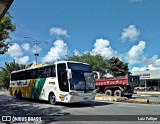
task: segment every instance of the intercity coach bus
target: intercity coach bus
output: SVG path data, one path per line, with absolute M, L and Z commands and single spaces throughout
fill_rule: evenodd
M 56 62 L 53 64 L 42 64 L 26 69 L 15 71 L 12 72 L 10 78 L 10 95 L 15 97 L 19 99 L 23 98 L 27 98 L 45 100 L 49 101 L 52 104 L 56 104 L 56 102 L 74 103 L 75 102 L 87 101 L 94 100 L 95 98 L 96 93 L 94 79 L 92 73 L 92 69 L 90 65 L 85 63 L 70 61 L 58 61 L 60 62 Z

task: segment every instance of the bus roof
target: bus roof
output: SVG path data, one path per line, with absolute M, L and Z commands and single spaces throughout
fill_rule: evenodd
M 73 61 L 59 61 L 55 62 L 55 64 L 64 63 L 68 63 L 66 62 L 73 63 L 79 63 L 89 65 L 89 64 L 81 62 Z
M 29 68 L 18 70 L 10 72 L 13 73 L 27 70 L 32 70 L 32 69 L 44 67 L 49 66 L 56 64 L 65 63 L 76 63 L 89 65 L 89 64 L 81 62 L 73 61 L 56 61 L 58 62 L 44 64 L 40 64 L 34 65 Z

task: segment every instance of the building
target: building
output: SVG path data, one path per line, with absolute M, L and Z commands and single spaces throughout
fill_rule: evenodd
M 149 88 L 153 90 L 160 90 L 160 69 L 156 69 L 158 70 L 152 70 L 138 71 L 134 71 L 133 70 L 132 75 L 136 75 L 140 76 L 140 79 L 142 85 L 143 83 L 145 88 Z

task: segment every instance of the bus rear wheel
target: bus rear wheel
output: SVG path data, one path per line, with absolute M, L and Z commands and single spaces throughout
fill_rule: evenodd
M 14 96 L 17 100 L 18 99 L 18 95 L 17 91 L 15 91 Z
M 50 104 L 55 105 L 56 103 L 56 97 L 54 93 L 51 93 L 49 96 L 49 100 Z
M 22 99 L 22 94 L 20 90 L 17 94 L 17 91 L 16 90 L 15 95 L 16 99 Z

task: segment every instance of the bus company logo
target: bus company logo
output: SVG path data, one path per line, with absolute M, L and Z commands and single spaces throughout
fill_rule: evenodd
M 2 116 L 2 122 L 11 121 L 11 116 Z

